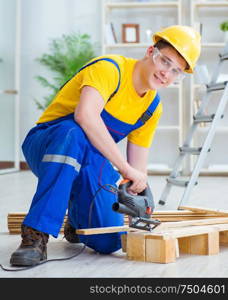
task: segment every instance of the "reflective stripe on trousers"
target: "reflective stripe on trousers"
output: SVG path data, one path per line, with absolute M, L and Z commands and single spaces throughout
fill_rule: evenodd
M 66 164 L 72 166 L 79 172 L 80 168 L 81 168 L 81 164 L 78 163 L 77 160 L 69 156 L 61 155 L 45 154 L 43 157 L 42 162 L 53 162 Z

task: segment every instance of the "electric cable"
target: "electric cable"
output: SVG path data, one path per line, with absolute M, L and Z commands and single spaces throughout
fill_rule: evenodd
M 76 253 L 68 257 L 59 258 L 49 259 L 42 261 L 39 263 L 38 264 L 25 267 L 13 268 L 7 268 L 0 264 L 1 269 L 5 271 L 11 271 L 13 272 L 18 271 L 22 271 L 27 270 L 32 268 L 37 267 L 44 264 L 48 262 L 58 261 L 62 261 L 69 260 L 81 254 L 85 249 L 87 245 L 88 241 L 88 236 L 81 250 Z M 90 204 L 88 220 L 88 228 L 90 228 L 92 219 L 92 211 L 95 199 L 97 195 L 101 190 L 102 189 L 103 189 L 107 190 L 103 187 L 108 186 L 109 186 L 111 191 L 115 193 L 119 192 L 118 191 L 118 188 L 110 184 L 104 184 L 98 188 L 93 196 Z

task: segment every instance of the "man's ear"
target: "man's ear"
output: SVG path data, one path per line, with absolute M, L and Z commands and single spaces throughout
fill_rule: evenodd
M 152 55 L 152 54 L 154 50 L 154 46 L 152 45 L 148 47 L 146 51 L 146 55 L 144 56 L 149 57 Z

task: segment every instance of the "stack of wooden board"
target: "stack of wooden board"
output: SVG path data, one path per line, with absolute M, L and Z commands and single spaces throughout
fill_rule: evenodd
M 160 220 L 162 222 L 173 222 L 191 220 L 205 219 L 209 219 L 217 217 L 224 217 L 228 216 L 228 211 L 220 210 L 215 210 L 202 208 L 192 207 L 181 207 L 181 210 L 158 211 L 153 212 L 153 218 Z M 10 234 L 20 234 L 21 230 L 21 224 L 26 214 L 24 213 L 9 213 L 7 218 L 8 224 L 8 229 Z M 61 228 L 61 233 L 63 233 L 63 229 L 67 216 L 65 216 L 63 224 Z M 125 224 L 128 224 L 128 218 L 129 217 L 125 216 L 124 221 Z
M 25 213 L 9 213 L 7 219 L 8 225 L 8 229 L 10 234 L 20 234 L 21 232 L 21 225 L 26 215 Z M 63 233 L 63 228 L 66 221 L 67 216 L 65 216 L 63 225 L 61 229 L 61 233 Z

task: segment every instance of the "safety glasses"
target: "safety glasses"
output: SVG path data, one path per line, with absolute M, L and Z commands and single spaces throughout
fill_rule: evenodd
M 169 73 L 172 78 L 176 82 L 180 82 L 185 76 L 184 72 L 179 68 L 175 66 L 175 64 L 166 56 L 161 53 L 158 48 L 154 48 L 154 53 L 153 51 L 152 57 L 153 61 L 157 68 L 164 71 L 169 71 Z

